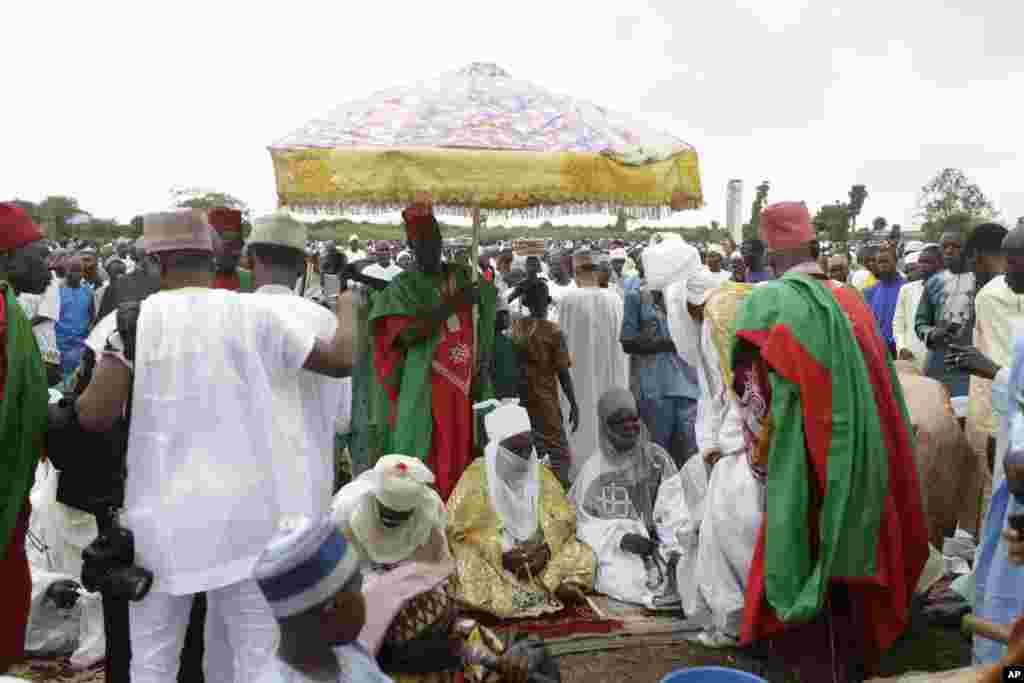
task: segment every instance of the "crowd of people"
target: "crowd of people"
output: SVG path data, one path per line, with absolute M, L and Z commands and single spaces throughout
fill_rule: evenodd
M 540 618 L 570 609 L 597 611 L 594 595 L 680 616 L 700 643 L 710 647 L 762 645 L 805 680 L 859 681 L 877 674 L 883 653 L 909 628 L 911 607 L 945 574 L 944 547 L 952 537 L 969 545 L 977 615 L 1008 626 L 1021 614 L 1024 540 L 1007 522 L 1017 511 L 1015 474 L 1024 352 L 1014 328 L 1024 315 L 1024 225 L 1010 231 L 994 223 L 942 235 L 938 244 L 882 242 L 849 255 L 823 253 L 805 205 L 783 201 L 762 211 L 759 240 L 695 246 L 668 232 L 642 242 L 566 243 L 529 239 L 483 249 L 477 264 L 463 245 L 446 246 L 429 203 L 404 210 L 405 244 L 315 243 L 286 211 L 256 218 L 246 239 L 239 211 L 187 209 L 148 214 L 138 242 L 54 244 L 18 207 L 0 203 L 0 427 L 6 471 L 0 503 L 0 576 L 11 598 L 0 631 L 0 672 L 22 657 L 37 582 L 57 571 L 82 581 L 81 560 L 39 559 L 25 539 L 34 535 L 85 552 L 104 529 L 67 531 L 70 481 L 46 505 L 63 511 L 55 528 L 43 532 L 29 498 L 54 466 L 62 474 L 94 458 L 92 435 L 123 434 L 124 488 L 118 523 L 133 536 L 133 563 L 151 573 L 153 586 L 129 607 L 130 652 L 117 660 L 130 681 L 447 681 L 456 679 L 557 680 L 557 665 L 538 643 L 504 644 L 483 623 Z M 979 638 L 977 663 L 996 664 L 1007 650 Z

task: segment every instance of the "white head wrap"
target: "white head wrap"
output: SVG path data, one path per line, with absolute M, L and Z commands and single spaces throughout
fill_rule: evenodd
M 538 507 L 540 492 L 540 464 L 535 449 L 527 460 L 504 447 L 501 443 L 506 438 L 532 430 L 527 411 L 517 404 L 510 403 L 501 406 L 485 416 L 485 424 L 490 441 L 485 450 L 485 460 L 489 497 L 502 523 L 503 531 L 503 547 L 507 549 L 532 538 L 539 525 Z
M 528 412 L 515 401 L 503 404 L 485 416 L 485 426 L 489 441 L 499 442 L 511 436 L 532 430 Z
M 388 508 L 401 512 L 409 511 L 423 504 L 430 484 L 434 483 L 434 474 L 418 459 L 402 455 L 393 454 L 382 456 L 374 467 L 375 483 L 374 493 L 381 503 Z
M 681 240 L 667 240 L 645 249 L 642 255 L 648 288 L 658 290 L 664 289 L 674 282 L 686 281 L 701 265 L 700 255 L 694 247 Z
M 687 301 L 702 305 L 708 293 L 716 284 L 701 262 L 699 254 L 693 246 L 683 242 L 665 242 L 646 250 L 643 255 L 649 288 L 664 288 L 664 298 L 671 337 L 679 354 L 687 364 L 694 368 L 700 368 L 700 327 L 688 312 Z M 651 277 L 652 269 L 655 275 L 653 282 Z
M 446 523 L 443 503 L 437 493 L 429 486 L 434 480 L 434 474 L 420 460 L 401 455 L 387 455 L 380 458 L 374 469 L 362 475 L 370 480 L 370 494 L 361 496 L 351 515 L 350 526 L 355 537 L 371 560 L 378 563 L 390 564 L 407 559 L 415 550 L 429 541 L 431 532 L 435 528 L 443 529 Z M 378 504 L 397 511 L 414 511 L 410 518 L 392 529 L 381 525 Z

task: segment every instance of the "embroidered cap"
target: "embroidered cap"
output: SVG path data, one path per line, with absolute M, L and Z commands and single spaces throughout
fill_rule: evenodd
M 147 254 L 154 254 L 171 251 L 192 251 L 213 252 L 212 232 L 204 211 L 194 209 L 182 209 L 173 211 L 147 214 L 143 217 L 143 229 L 144 249 Z
M 358 556 L 329 515 L 315 522 L 305 517 L 285 520 L 257 560 L 253 573 L 275 616 L 279 619 L 299 614 L 326 602 L 342 589 L 355 574 L 358 568 Z

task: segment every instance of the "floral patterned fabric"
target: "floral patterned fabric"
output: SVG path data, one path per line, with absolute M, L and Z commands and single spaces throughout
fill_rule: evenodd
M 420 83 L 385 90 L 340 106 L 322 118 L 315 118 L 271 145 L 280 203 L 297 208 L 340 208 L 348 211 L 395 210 L 425 191 L 440 211 L 469 206 L 501 210 L 522 210 L 536 206 L 575 205 L 575 211 L 620 207 L 645 207 L 654 214 L 673 203 L 673 208 L 696 208 L 702 204 L 696 152 L 689 144 L 674 136 L 651 128 L 627 116 L 515 79 L 494 64 L 475 64 Z

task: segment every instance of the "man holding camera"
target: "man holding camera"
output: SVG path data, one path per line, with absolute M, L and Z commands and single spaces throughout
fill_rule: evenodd
M 87 431 L 103 432 L 126 413 L 130 414 L 123 523 L 134 537 L 134 558 L 119 558 L 150 570 L 155 575 L 151 593 L 131 606 L 132 682 L 174 682 L 194 593 L 207 592 L 208 614 L 226 627 L 236 682 L 254 680 L 272 653 L 278 628 L 262 594 L 250 577 L 252 566 L 285 509 L 279 495 L 275 475 L 282 467 L 274 447 L 273 392 L 268 378 L 277 373 L 305 370 L 334 377 L 346 376 L 352 367 L 353 345 L 352 303 L 346 294 L 339 299 L 335 338 L 325 340 L 298 324 L 279 297 L 246 295 L 210 289 L 214 279 L 214 236 L 203 212 L 192 209 L 146 215 L 143 226 L 147 252 L 160 262 L 161 289 L 138 308 L 136 325 L 124 307 L 99 323 L 110 331 L 108 344 L 83 395 L 71 406 L 72 420 Z
M 29 493 L 40 456 L 46 421 L 48 396 L 46 374 L 31 326 L 17 302 L 17 295 L 23 292 L 42 294 L 50 280 L 45 261 L 47 253 L 40 230 L 23 210 L 12 204 L 0 203 L 0 445 L 0 583 L 3 587 L 3 617 L 0 621 L 0 674 L 23 658 L 26 626 L 29 613 L 31 588 L 30 572 L 25 550 L 25 539 L 30 512 Z

